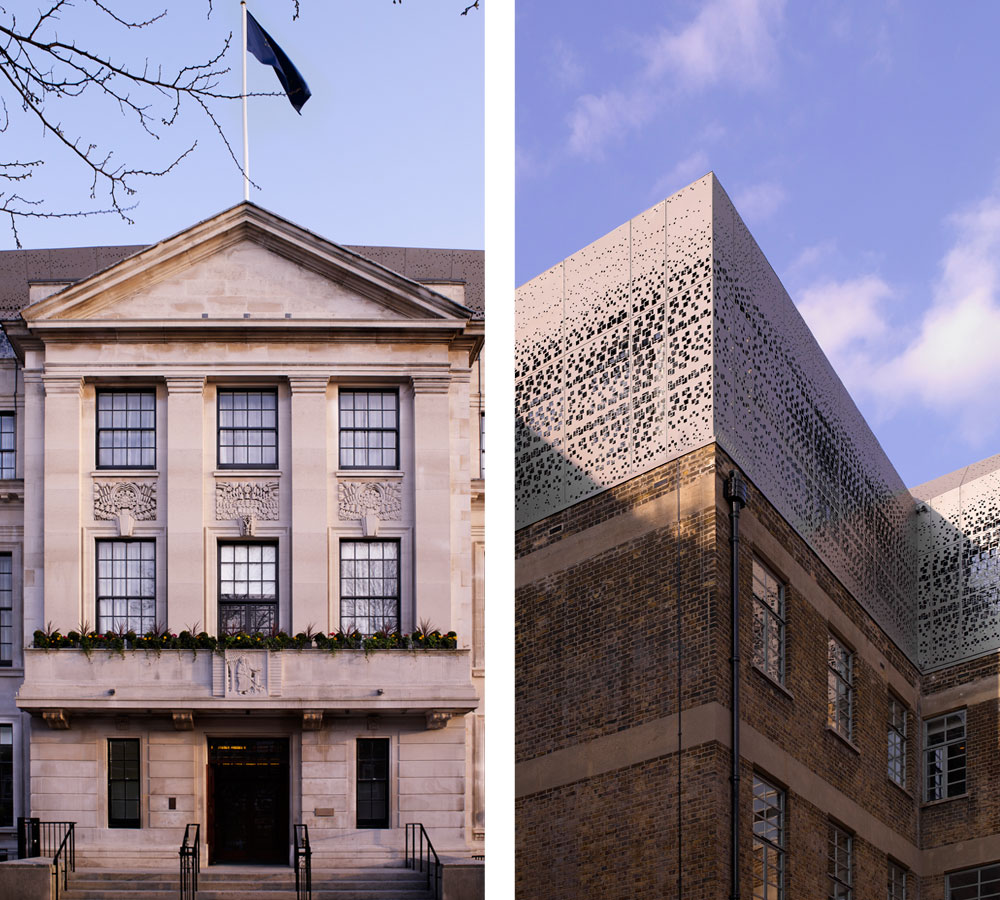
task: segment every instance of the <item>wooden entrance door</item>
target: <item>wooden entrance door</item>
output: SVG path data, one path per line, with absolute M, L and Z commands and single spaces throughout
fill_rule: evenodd
M 240 738 L 209 739 L 208 794 L 209 813 L 208 820 L 209 863 L 289 864 L 289 743 L 287 738 Z

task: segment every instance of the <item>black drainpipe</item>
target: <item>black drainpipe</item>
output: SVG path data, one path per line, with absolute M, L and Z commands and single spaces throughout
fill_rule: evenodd
M 731 549 L 732 664 L 732 717 L 731 833 L 731 858 L 732 880 L 731 900 L 740 900 L 739 808 L 740 754 L 739 668 L 740 664 L 739 637 L 739 517 L 740 509 L 747 503 L 747 489 L 738 471 L 732 470 L 724 485 L 724 497 L 730 503 Z

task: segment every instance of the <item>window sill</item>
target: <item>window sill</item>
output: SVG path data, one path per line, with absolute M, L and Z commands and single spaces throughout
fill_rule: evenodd
M 264 477 L 264 476 L 276 478 L 281 475 L 281 469 L 253 468 L 234 468 L 215 469 L 212 474 L 217 477 L 249 476 L 254 477 Z
M 957 800 L 968 799 L 971 795 L 967 792 L 961 794 L 929 801 L 924 801 L 920 804 L 922 809 L 933 807 Z
M 827 732 L 833 735 L 855 753 L 860 756 L 861 752 L 858 746 L 852 741 L 839 732 L 839 731 L 828 724 L 825 726 Z
M 786 687 L 771 676 L 756 666 L 751 664 L 750 668 L 771 687 L 776 689 L 786 696 L 790 700 L 794 701 L 794 696 Z
M 397 469 L 337 469 L 334 474 L 337 478 L 371 478 L 376 477 L 384 479 L 402 479 L 405 473 L 401 470 Z
M 159 473 L 158 469 L 150 469 L 104 468 L 91 471 L 91 477 L 117 477 L 140 478 L 154 478 L 159 477 Z
M 917 802 L 915 797 L 910 789 L 898 783 L 891 778 L 887 778 L 887 781 L 897 790 L 902 793 L 912 802 Z

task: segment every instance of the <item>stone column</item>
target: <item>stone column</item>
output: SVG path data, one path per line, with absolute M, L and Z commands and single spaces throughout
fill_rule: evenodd
M 449 376 L 413 377 L 414 401 L 414 506 L 415 624 L 425 618 L 444 633 L 453 627 L 451 601 L 450 506 L 450 467 Z
M 44 524 L 43 553 L 45 577 L 44 620 L 51 621 L 65 633 L 77 627 L 85 619 L 96 628 L 95 611 L 81 609 L 81 442 L 80 438 L 82 379 L 78 376 L 61 376 L 45 374 L 42 378 L 44 389 Z
M 327 461 L 327 393 L 329 377 L 289 377 L 291 396 L 291 464 L 290 468 L 291 504 L 291 633 L 303 631 L 310 625 L 326 633 L 330 627 L 328 576 L 327 500 L 328 484 Z
M 45 627 L 45 617 L 43 587 L 44 557 L 44 422 L 45 398 L 41 369 L 29 367 L 34 352 L 29 350 L 24 373 L 24 403 L 23 434 L 24 520 L 24 533 L 23 624 L 25 645 L 30 645 L 34 631 Z
M 167 535 L 165 553 L 161 548 L 159 560 L 166 565 L 166 623 L 175 633 L 198 622 L 204 630 L 214 634 L 217 626 L 216 610 L 206 610 L 204 583 L 204 438 L 204 376 L 166 376 L 167 406 L 165 446 L 158 448 L 158 468 L 165 474 Z M 208 500 L 214 504 L 214 496 Z

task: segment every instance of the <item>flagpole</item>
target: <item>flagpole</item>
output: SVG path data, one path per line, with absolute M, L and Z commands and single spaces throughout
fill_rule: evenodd
M 243 47 L 242 60 L 242 104 L 243 126 L 243 165 L 244 201 L 249 201 L 250 197 L 248 128 L 247 99 L 247 10 L 245 0 L 241 0 L 242 22 L 242 43 Z

